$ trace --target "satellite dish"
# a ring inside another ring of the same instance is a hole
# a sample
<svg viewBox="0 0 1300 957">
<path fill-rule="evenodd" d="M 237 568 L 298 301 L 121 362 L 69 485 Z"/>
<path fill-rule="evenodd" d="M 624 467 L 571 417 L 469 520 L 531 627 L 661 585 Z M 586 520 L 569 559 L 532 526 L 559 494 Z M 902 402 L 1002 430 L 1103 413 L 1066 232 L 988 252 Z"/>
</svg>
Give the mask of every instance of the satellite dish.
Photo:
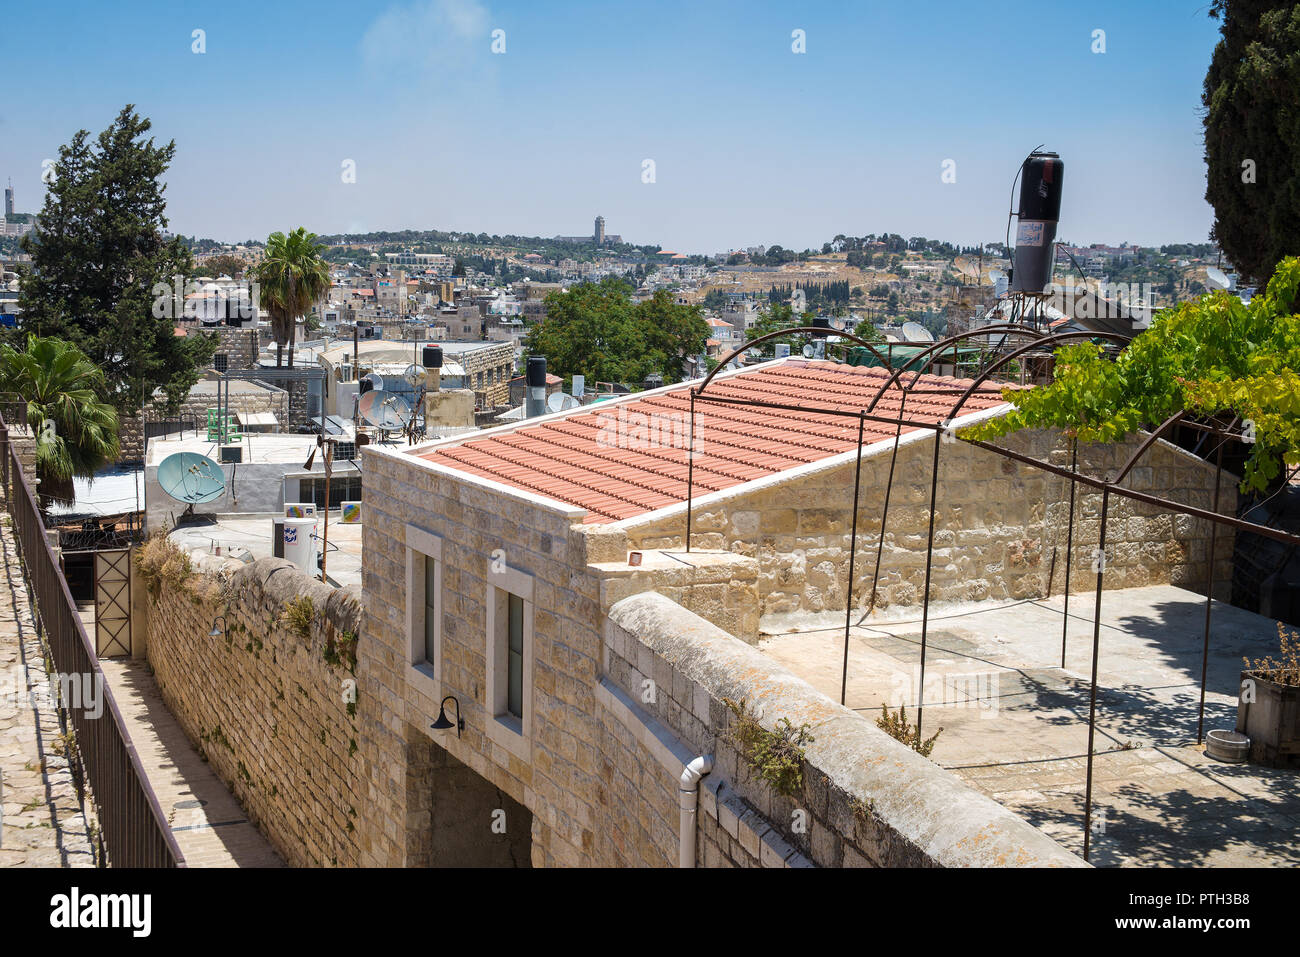
<svg viewBox="0 0 1300 957">
<path fill-rule="evenodd" d="M 169 456 L 160 463 L 157 474 L 159 484 L 164 492 L 174 499 L 191 505 L 209 502 L 221 496 L 225 488 L 225 475 L 221 466 L 206 456 L 192 452 L 178 452 Z"/>
<path fill-rule="evenodd" d="M 1212 289 L 1217 290 L 1227 290 L 1231 288 L 1232 282 L 1226 274 L 1220 269 L 1216 267 L 1208 267 L 1206 284 Z"/>
<path fill-rule="evenodd" d="M 562 393 L 555 393 L 547 399 L 547 407 L 549 412 L 558 412 L 563 411 L 577 407 L 580 403 L 574 396 Z"/>
<path fill-rule="evenodd" d="M 403 374 L 404 380 L 414 388 L 424 381 L 426 370 L 422 365 L 412 363 L 408 366 Z"/>
<path fill-rule="evenodd" d="M 989 271 L 989 278 L 995 283 L 1005 278 L 1006 278 L 1006 273 L 999 269 L 994 268 Z"/>
<path fill-rule="evenodd" d="M 904 338 L 906 342 L 926 342 L 931 343 L 935 341 L 933 335 L 925 327 L 915 321 L 910 321 L 903 324 L 902 331 Z"/>
<path fill-rule="evenodd" d="M 383 390 L 384 385 L 382 377 L 376 373 L 372 372 L 365 375 L 361 381 L 370 383 L 372 391 L 379 391 Z"/>
<path fill-rule="evenodd" d="M 372 390 L 361 397 L 358 408 L 359 415 L 369 424 L 382 430 L 397 430 L 405 427 L 411 416 L 411 405 L 403 396 L 381 390 Z"/>
<path fill-rule="evenodd" d="M 805 358 L 812 359 L 815 354 L 815 350 L 811 344 L 805 344 L 802 349 L 802 353 Z"/>
</svg>

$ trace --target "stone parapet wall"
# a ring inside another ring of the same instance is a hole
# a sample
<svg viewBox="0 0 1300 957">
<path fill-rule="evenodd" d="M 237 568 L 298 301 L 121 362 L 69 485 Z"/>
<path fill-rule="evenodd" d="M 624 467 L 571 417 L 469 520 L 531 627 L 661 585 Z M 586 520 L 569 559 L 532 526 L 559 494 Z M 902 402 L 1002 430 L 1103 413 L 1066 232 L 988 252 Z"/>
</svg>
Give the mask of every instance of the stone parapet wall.
<svg viewBox="0 0 1300 957">
<path fill-rule="evenodd" d="M 1001 805 L 967 787 L 953 775 L 888 736 L 863 717 L 835 703 L 761 653 L 662 596 L 646 592 L 615 604 L 604 626 L 604 654 L 608 679 L 678 741 L 678 753 L 714 756 L 714 769 L 701 782 L 697 835 L 697 863 L 704 866 L 830 867 L 853 866 L 894 867 L 1085 866 L 1083 861 Z M 608 802 L 612 827 L 599 830 L 598 844 L 609 844 L 614 864 L 672 863 L 677 855 L 677 786 L 671 776 L 651 767 L 635 735 L 610 728 L 611 747 L 601 753 L 613 771 L 603 779 L 605 790 L 621 800 Z M 796 727 L 806 724 L 814 739 L 806 746 L 801 785 L 789 797 L 775 790 L 738 752 L 727 733 L 734 720 L 724 698 L 757 707 L 762 726 L 770 731 L 784 717 Z"/>
<path fill-rule="evenodd" d="M 346 866 L 360 863 L 356 834 L 367 811 L 365 781 L 370 763 L 363 726 L 374 701 L 355 694 L 350 715 L 348 701 L 355 679 L 346 660 L 328 661 L 345 635 L 360 633 L 361 609 L 357 589 L 336 590 L 302 575 L 289 561 L 265 558 L 250 564 L 202 558 L 195 573 L 181 584 L 161 584 L 158 596 L 147 601 L 147 657 L 166 705 L 260 830 L 291 866 Z M 308 636 L 300 635 L 281 619 L 289 600 L 306 595 L 315 607 Z M 223 636 L 208 636 L 218 615 L 226 616 Z"/>
<path fill-rule="evenodd" d="M 1069 506 L 1069 481 L 957 440 L 941 444 L 931 584 L 931 601 L 951 603 L 1043 597 L 1064 587 Z M 759 591 L 763 615 L 779 623 L 787 616 L 844 610 L 847 596 L 855 464 L 851 456 L 696 500 L 692 521 L 692 548 L 734 551 L 760 562 Z M 1163 513 L 1156 508 L 1112 494 L 1108 514 L 1105 589 L 1166 583 L 1203 591 L 1208 573 L 1209 521 Z M 924 588 L 933 438 L 916 432 L 902 440 L 895 465 L 877 595 L 877 607 L 920 605 Z M 892 451 L 892 440 L 864 449 L 853 582 L 853 604 L 864 609 L 870 600 Z M 1215 468 L 1166 442 L 1157 442 L 1130 475 L 1125 486 L 1207 509 L 1211 507 Z M 1078 485 L 1071 567 L 1071 589 L 1084 590 L 1095 587 L 1094 552 L 1099 541 L 1101 492 Z M 681 506 L 613 525 L 627 535 L 626 549 L 682 548 L 684 544 L 685 508 Z M 1079 470 L 1097 477 L 1122 466 L 1140 442 L 1137 436 L 1124 443 L 1079 446 Z M 1068 466 L 1069 456 L 1059 432 L 1022 432 L 1001 440 L 1005 447 Z M 1231 529 L 1219 528 L 1216 580 L 1230 581 Z M 1236 505 L 1236 478 L 1224 473 L 1220 512 L 1233 515 Z"/>
</svg>

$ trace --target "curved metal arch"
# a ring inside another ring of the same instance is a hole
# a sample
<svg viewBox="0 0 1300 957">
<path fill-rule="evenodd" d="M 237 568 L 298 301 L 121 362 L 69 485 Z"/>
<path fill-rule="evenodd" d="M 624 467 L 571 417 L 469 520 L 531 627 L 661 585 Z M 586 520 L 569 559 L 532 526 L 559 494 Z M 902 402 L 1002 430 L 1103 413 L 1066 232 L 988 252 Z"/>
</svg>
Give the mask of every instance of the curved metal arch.
<svg viewBox="0 0 1300 957">
<path fill-rule="evenodd" d="M 911 365 L 921 359 L 926 359 L 933 354 L 940 354 L 950 346 L 964 339 L 1005 332 L 1035 337 L 1039 342 L 1047 335 L 1015 323 L 1006 323 L 993 326 L 989 326 L 948 337 L 936 343 L 909 360 L 884 383 L 865 411 L 871 412 L 890 385 L 898 381 L 907 370 L 907 366 Z M 918 368 L 914 373 L 911 382 L 903 388 L 904 392 L 910 394 L 924 373 Z"/>
<path fill-rule="evenodd" d="M 883 355 L 869 342 L 851 333 L 822 327 L 813 327 L 809 326 L 778 330 L 749 341 L 733 350 L 710 371 L 701 384 L 693 390 L 698 394 L 702 394 L 716 375 L 737 356 L 770 339 L 802 332 L 824 334 L 847 338 L 871 350 L 874 355 L 884 363 L 886 368 L 893 368 L 887 357 Z"/>
<path fill-rule="evenodd" d="M 1106 339 L 1117 343 L 1126 344 L 1131 342 L 1133 337 L 1120 334 L 1088 331 L 1057 333 L 1046 336 L 1042 339 L 1013 351 L 1000 359 L 973 380 L 971 385 L 962 395 L 949 412 L 949 421 L 955 420 L 962 406 L 989 377 L 1009 362 L 1017 358 L 1035 346 L 1052 345 L 1071 340 Z"/>
</svg>

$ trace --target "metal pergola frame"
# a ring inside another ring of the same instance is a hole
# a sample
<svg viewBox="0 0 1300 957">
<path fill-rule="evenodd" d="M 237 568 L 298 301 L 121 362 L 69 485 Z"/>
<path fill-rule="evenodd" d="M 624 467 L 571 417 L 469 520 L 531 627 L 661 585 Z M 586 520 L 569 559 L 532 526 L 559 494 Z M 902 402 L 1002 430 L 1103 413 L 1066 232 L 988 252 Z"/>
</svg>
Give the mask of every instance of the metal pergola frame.
<svg viewBox="0 0 1300 957">
<path fill-rule="evenodd" d="M 1061 661 L 1064 668 L 1074 539 L 1076 488 L 1081 484 L 1102 493 L 1095 593 L 1089 700 L 1087 767 L 1085 793 L 1083 857 L 1088 860 L 1090 847 L 1098 666 L 1107 518 L 1111 495 L 1211 522 L 1210 549 L 1208 553 L 1197 744 L 1204 741 L 1204 712 L 1216 558 L 1217 528 L 1222 525 L 1300 547 L 1300 536 L 1219 512 L 1223 448 L 1229 441 L 1246 442 L 1236 417 L 1227 426 L 1188 419 L 1188 410 L 1179 411 L 1150 432 L 1121 468 L 1101 479 L 1078 472 L 1078 434 L 1070 434 L 1071 465 L 1067 468 L 985 442 L 954 435 L 950 427 L 965 403 L 1005 365 L 1034 350 L 1052 350 L 1064 343 L 1103 340 L 1121 350 L 1132 341 L 1132 336 L 1095 331 L 1046 333 L 1011 322 L 985 326 L 940 340 L 895 369 L 871 343 L 847 332 L 811 326 L 784 329 L 750 340 L 727 355 L 689 395 L 688 460 L 685 549 L 691 549 L 694 476 L 696 402 L 814 413 L 856 419 L 858 426 L 840 703 L 846 700 L 849 641 L 853 619 L 853 590 L 860 503 L 862 450 L 866 421 L 895 426 L 870 598 L 859 625 L 875 608 L 895 466 L 903 427 L 934 431 L 922 613 L 917 733 L 921 731 L 924 709 L 924 691 L 940 448 L 945 435 L 1070 481 Z M 855 411 L 839 407 L 773 402 L 705 394 L 714 378 L 731 360 L 771 339 L 792 334 L 834 335 L 868 348 L 891 373 L 868 403 Z M 1121 486 L 1143 455 L 1174 426 L 1188 427 L 1220 440 L 1214 452 L 1217 466 L 1212 511 Z M 924 368 L 963 340 L 994 336 L 1024 338 L 1030 342 L 1003 353 L 965 387 L 917 389 Z M 914 395 L 947 395 L 959 397 L 944 419 L 933 422 L 907 415 L 907 399 Z M 891 388 L 899 391 L 899 416 L 878 415 L 875 407 Z M 901 382 L 908 366 L 914 369 L 910 383 Z M 1052 583 L 1050 575 L 1046 590 L 1050 597 Z"/>
</svg>

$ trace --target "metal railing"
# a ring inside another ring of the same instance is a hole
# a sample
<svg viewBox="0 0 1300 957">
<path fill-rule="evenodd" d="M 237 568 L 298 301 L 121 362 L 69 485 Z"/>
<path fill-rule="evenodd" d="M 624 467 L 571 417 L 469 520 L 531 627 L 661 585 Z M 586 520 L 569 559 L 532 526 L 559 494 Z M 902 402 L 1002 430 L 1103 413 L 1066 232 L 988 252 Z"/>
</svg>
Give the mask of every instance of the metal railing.
<svg viewBox="0 0 1300 957">
<path fill-rule="evenodd" d="M 76 680 L 60 681 L 60 688 L 95 689 L 91 694 L 62 694 L 61 708 L 75 735 L 75 751 L 98 824 L 98 861 L 112 867 L 184 867 L 184 858 L 146 776 L 116 700 L 106 681 L 94 648 L 78 612 L 57 559 L 48 542 L 36 499 L 22 469 L 16 448 L 10 443 L 8 426 L 0 418 L 0 477 L 28 585 L 33 597 L 38 627 L 44 634 L 56 673 Z"/>
</svg>

